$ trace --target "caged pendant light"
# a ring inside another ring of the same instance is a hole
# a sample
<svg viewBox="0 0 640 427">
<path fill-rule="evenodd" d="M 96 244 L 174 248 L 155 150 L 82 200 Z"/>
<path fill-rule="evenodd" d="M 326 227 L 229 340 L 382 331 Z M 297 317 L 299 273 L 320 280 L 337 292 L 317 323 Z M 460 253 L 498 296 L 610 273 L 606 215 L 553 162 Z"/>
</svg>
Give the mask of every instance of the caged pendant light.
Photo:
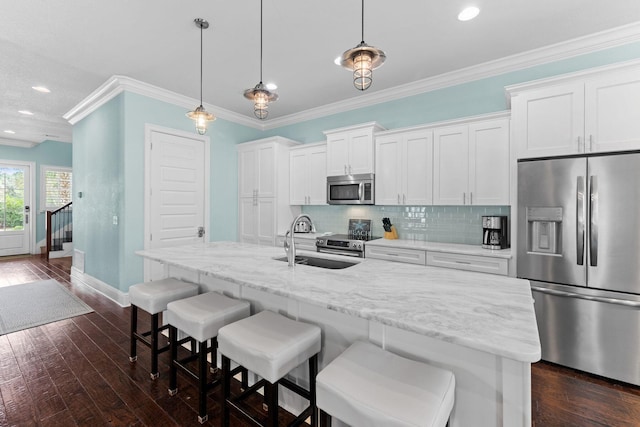
<svg viewBox="0 0 640 427">
<path fill-rule="evenodd" d="M 344 52 L 340 58 L 339 65 L 349 70 L 353 71 L 353 84 L 359 90 L 363 91 L 370 87 L 372 80 L 372 71 L 382 66 L 386 58 L 385 52 L 375 47 L 367 45 L 364 40 L 364 0 L 362 0 L 362 33 L 361 42 L 355 47 Z"/>
<path fill-rule="evenodd" d="M 208 124 L 216 119 L 214 115 L 206 111 L 202 104 L 202 82 L 203 76 L 203 40 L 202 36 L 203 30 L 209 28 L 209 24 L 205 19 L 197 18 L 193 20 L 195 24 L 200 30 L 200 101 L 200 105 L 195 110 L 187 112 L 186 116 L 195 121 L 197 131 L 200 135 L 204 135 L 206 133 Z"/>
<path fill-rule="evenodd" d="M 261 0 L 260 3 L 260 82 L 254 87 L 244 91 L 244 97 L 254 102 L 254 115 L 259 119 L 263 120 L 267 118 L 268 114 L 268 106 L 269 102 L 274 102 L 278 99 L 278 95 L 274 92 L 270 91 L 262 82 L 263 66 L 263 0 Z"/>
</svg>

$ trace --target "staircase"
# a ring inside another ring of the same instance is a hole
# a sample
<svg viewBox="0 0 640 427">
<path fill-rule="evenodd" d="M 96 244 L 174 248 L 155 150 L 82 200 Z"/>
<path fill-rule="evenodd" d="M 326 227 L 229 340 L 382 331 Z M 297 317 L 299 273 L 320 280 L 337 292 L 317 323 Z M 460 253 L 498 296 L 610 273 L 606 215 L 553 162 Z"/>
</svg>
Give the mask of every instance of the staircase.
<svg viewBox="0 0 640 427">
<path fill-rule="evenodd" d="M 73 247 L 72 243 L 73 237 L 72 202 L 71 202 L 54 211 L 46 211 L 46 246 L 44 250 L 47 259 L 63 257 L 72 255 Z"/>
</svg>

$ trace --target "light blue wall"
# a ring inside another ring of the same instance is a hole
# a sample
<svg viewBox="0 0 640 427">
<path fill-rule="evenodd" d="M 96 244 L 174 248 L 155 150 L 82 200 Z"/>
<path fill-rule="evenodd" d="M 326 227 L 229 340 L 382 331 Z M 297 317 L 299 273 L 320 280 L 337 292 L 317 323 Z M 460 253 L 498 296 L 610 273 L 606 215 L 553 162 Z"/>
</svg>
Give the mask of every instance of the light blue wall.
<svg viewBox="0 0 640 427">
<path fill-rule="evenodd" d="M 45 239 L 45 215 L 40 204 L 40 168 L 42 165 L 51 166 L 72 167 L 72 144 L 50 140 L 46 140 L 32 148 L 24 148 L 2 145 L 0 145 L 0 160 L 9 160 L 31 162 L 35 162 L 36 166 L 35 175 L 36 180 L 35 185 L 35 189 L 36 193 L 35 197 L 36 205 L 32 208 L 32 212 L 37 212 L 36 217 L 36 243 Z"/>
<path fill-rule="evenodd" d="M 122 257 L 121 245 L 122 237 L 121 229 L 112 223 L 113 216 L 122 216 L 124 189 L 124 178 L 122 174 L 124 155 L 124 135 L 123 131 L 124 113 L 124 95 L 120 94 L 116 97 L 73 126 L 73 169 L 74 209 L 74 249 L 85 252 L 85 273 L 117 288 L 119 281 L 120 261 Z"/>
</svg>

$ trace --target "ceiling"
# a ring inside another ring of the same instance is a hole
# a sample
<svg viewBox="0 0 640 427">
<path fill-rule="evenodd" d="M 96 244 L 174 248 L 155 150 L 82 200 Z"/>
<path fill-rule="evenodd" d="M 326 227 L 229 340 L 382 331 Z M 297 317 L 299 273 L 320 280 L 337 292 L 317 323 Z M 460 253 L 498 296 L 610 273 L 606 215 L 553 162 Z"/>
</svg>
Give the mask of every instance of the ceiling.
<svg viewBox="0 0 640 427">
<path fill-rule="evenodd" d="M 203 97 L 205 104 L 225 109 L 253 120 L 253 105 L 242 96 L 244 90 L 258 83 L 260 75 L 260 2 L 256 0 L 217 1 L 187 0 L 78 0 L 60 1 L 38 0 L 7 0 L 2 2 L 0 20 L 0 142 L 57 140 L 71 142 L 71 125 L 61 117 L 114 75 L 123 75 L 194 99 L 194 108 L 199 97 L 200 33 L 192 20 L 199 17 L 209 20 L 210 28 L 204 31 L 204 58 Z M 369 0 L 365 3 L 365 42 L 386 51 L 387 63 L 373 73 L 373 85 L 364 93 L 353 88 L 351 73 L 334 64 L 334 58 L 361 41 L 361 2 L 354 0 L 264 0 L 264 83 L 276 82 L 280 100 L 270 105 L 270 114 L 265 123 L 327 105 L 370 96 L 375 93 L 512 55 L 640 21 L 640 3 L 636 0 L 404 0 L 397 1 Z M 476 20 L 461 22 L 456 19 L 460 10 L 471 3 L 482 10 Z M 52 93 L 42 94 L 30 89 L 35 85 L 47 86 Z M 17 112 L 24 109 L 34 112 L 34 116 L 25 116 Z"/>
</svg>

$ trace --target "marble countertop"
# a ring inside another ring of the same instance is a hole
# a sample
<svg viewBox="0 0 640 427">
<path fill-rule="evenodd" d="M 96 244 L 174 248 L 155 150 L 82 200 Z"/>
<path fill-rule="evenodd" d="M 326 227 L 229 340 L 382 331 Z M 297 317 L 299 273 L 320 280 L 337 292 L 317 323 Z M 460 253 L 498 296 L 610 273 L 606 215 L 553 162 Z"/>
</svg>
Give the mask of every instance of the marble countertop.
<svg viewBox="0 0 640 427">
<path fill-rule="evenodd" d="M 482 248 L 480 245 L 473 245 L 449 243 L 442 243 L 422 241 L 397 239 L 386 239 L 382 238 L 367 242 L 366 246 L 374 246 L 394 248 L 405 249 L 413 249 L 430 251 L 482 256 L 508 259 L 512 259 L 511 249 L 494 250 Z"/>
<path fill-rule="evenodd" d="M 342 270 L 332 270 L 300 265 L 290 268 L 286 263 L 272 258 L 285 256 L 282 248 L 230 242 L 213 242 L 201 244 L 137 251 L 138 255 L 167 264 L 198 272 L 231 282 L 377 322 L 467 347 L 523 362 L 534 362 L 540 360 L 541 352 L 529 281 L 501 276 L 442 268 L 393 263 L 371 259 L 348 259 L 359 264 Z M 345 259 L 345 257 L 298 251 L 298 255 L 306 254 L 319 257 Z"/>
</svg>

